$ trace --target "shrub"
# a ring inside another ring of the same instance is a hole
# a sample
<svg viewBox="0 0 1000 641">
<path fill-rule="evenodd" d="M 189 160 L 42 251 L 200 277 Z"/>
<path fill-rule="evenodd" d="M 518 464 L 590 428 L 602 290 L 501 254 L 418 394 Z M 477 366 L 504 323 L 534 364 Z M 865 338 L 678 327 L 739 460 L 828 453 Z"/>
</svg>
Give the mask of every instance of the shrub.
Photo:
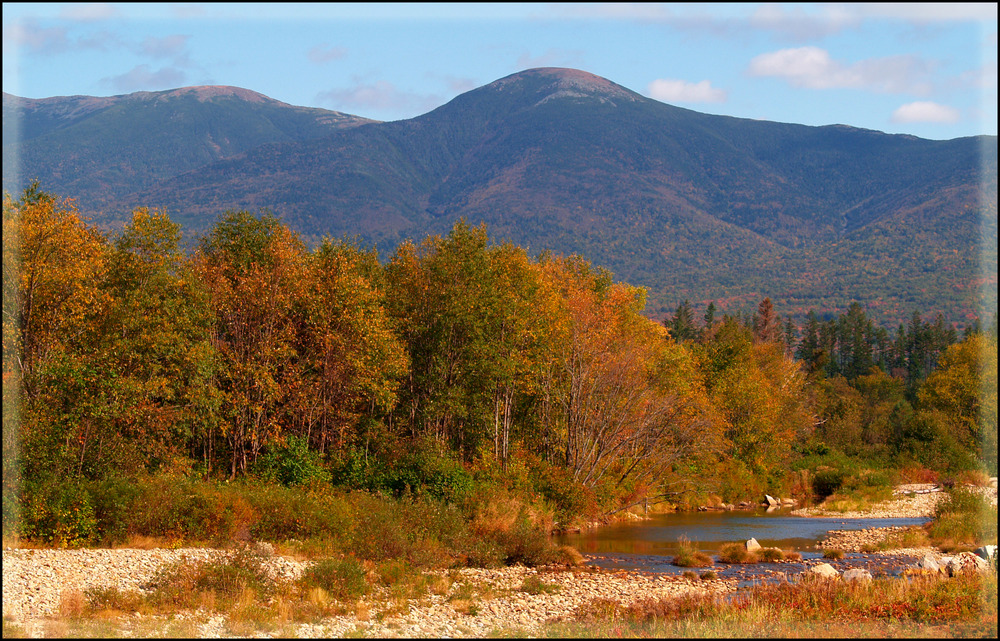
<svg viewBox="0 0 1000 641">
<path fill-rule="evenodd" d="M 767 562 L 776 562 L 785 560 L 785 553 L 781 550 L 777 548 L 763 548 L 759 553 L 761 560 Z"/>
<path fill-rule="evenodd" d="M 744 544 L 736 543 L 729 543 L 724 545 L 720 549 L 719 558 L 720 562 L 732 564 L 751 564 L 759 562 L 756 553 L 747 550 Z"/>
<path fill-rule="evenodd" d="M 208 604 L 220 610 L 227 610 L 238 600 L 251 593 L 265 598 L 273 592 L 275 587 L 263 565 L 263 557 L 249 548 L 245 548 L 227 558 L 215 561 L 201 562 L 182 561 L 160 571 L 146 587 L 151 590 L 149 598 L 154 604 L 176 608 L 196 608 Z"/>
<path fill-rule="evenodd" d="M 561 588 L 558 584 L 548 583 L 543 581 L 536 575 L 532 575 L 525 578 L 522 583 L 521 591 L 534 595 L 543 594 L 554 594 L 559 592 Z"/>
<path fill-rule="evenodd" d="M 997 539 L 997 508 L 976 492 L 965 488 L 956 487 L 950 492 L 948 497 L 938 504 L 934 518 L 928 527 L 928 532 L 933 542 L 939 546 L 943 544 L 951 546 L 964 544 L 970 546 L 985 544 L 995 544 Z"/>
<path fill-rule="evenodd" d="M 324 559 L 311 566 L 304 571 L 299 582 L 307 588 L 322 588 L 331 596 L 341 601 L 354 600 L 368 593 L 370 588 L 366 578 L 366 572 L 355 557 L 347 557 L 342 559 Z"/>
<path fill-rule="evenodd" d="M 817 498 L 821 500 L 831 495 L 840 488 L 846 476 L 843 470 L 826 468 L 817 470 L 813 476 L 812 483 L 814 492 Z"/>
<path fill-rule="evenodd" d="M 712 557 L 705 553 L 692 547 L 686 539 L 679 540 L 679 549 L 677 554 L 673 558 L 673 564 L 679 567 L 706 567 L 714 564 Z"/>
<path fill-rule="evenodd" d="M 306 438 L 289 436 L 283 444 L 272 444 L 264 454 L 260 456 L 252 468 L 252 474 L 266 481 L 280 483 L 285 486 L 306 485 L 316 482 L 328 482 L 330 478 L 328 470 L 323 466 L 319 453 L 310 449 Z"/>
<path fill-rule="evenodd" d="M 78 479 L 63 481 L 51 481 L 43 485 L 33 487 L 27 492 L 21 507 L 21 534 L 27 538 L 42 541 L 62 547 L 80 547 L 91 543 L 98 537 L 97 520 L 93 500 L 85 484 Z"/>
<path fill-rule="evenodd" d="M 833 548 L 825 550 L 824 549 L 823 558 L 827 559 L 836 560 L 842 559 L 844 556 L 843 550 Z"/>
</svg>

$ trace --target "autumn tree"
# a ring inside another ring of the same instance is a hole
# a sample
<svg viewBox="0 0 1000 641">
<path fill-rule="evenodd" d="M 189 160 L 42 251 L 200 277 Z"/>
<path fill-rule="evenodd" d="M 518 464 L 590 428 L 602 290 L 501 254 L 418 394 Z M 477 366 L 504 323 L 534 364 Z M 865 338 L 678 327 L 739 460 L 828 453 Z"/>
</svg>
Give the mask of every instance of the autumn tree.
<svg viewBox="0 0 1000 641">
<path fill-rule="evenodd" d="M 215 322 L 213 341 L 219 360 L 217 385 L 223 397 L 220 429 L 230 445 L 230 475 L 245 471 L 267 442 L 281 433 L 283 425 L 281 407 L 288 390 L 282 374 L 295 366 L 295 326 L 293 309 L 305 283 L 305 248 L 301 241 L 272 215 L 264 213 L 259 217 L 245 211 L 230 211 L 225 214 L 201 241 L 196 258 L 197 276 L 210 293 Z"/>
<path fill-rule="evenodd" d="M 786 356 L 782 345 L 772 342 L 754 343 L 753 332 L 734 319 L 728 318 L 711 341 L 702 348 L 700 357 L 707 387 L 715 406 L 726 421 L 726 436 L 731 446 L 731 454 L 752 470 L 763 473 L 770 472 L 788 460 L 793 441 L 809 436 L 815 421 L 803 392 L 805 380 L 799 364 Z"/>
<path fill-rule="evenodd" d="M 562 290 L 566 324 L 551 352 L 561 383 L 555 393 L 561 411 L 552 416 L 564 426 L 565 460 L 576 481 L 590 487 L 610 480 L 615 488 L 664 480 L 664 473 L 673 465 L 698 451 L 715 451 L 718 446 L 704 403 L 704 394 L 686 351 L 670 339 L 664 328 L 640 315 L 646 298 L 644 290 L 623 284 L 612 284 L 608 275 L 577 259 L 550 258 L 543 266 L 547 279 Z"/>
<path fill-rule="evenodd" d="M 385 308 L 385 284 L 375 251 L 362 250 L 355 242 L 326 239 L 306 259 L 302 272 L 303 286 L 293 309 L 295 328 L 294 346 L 296 366 L 286 368 L 282 381 L 287 397 L 286 412 L 291 428 L 315 444 L 321 454 L 329 448 L 343 448 L 355 436 L 353 429 L 363 417 L 382 417 L 395 406 L 399 381 L 407 372 L 406 354 Z"/>
</svg>

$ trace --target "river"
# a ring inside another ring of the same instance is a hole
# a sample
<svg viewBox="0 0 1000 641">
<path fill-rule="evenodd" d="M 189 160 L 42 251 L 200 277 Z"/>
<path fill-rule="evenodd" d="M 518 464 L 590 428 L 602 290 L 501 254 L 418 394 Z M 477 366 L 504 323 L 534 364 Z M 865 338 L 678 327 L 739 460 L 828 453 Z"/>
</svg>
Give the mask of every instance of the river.
<svg viewBox="0 0 1000 641">
<path fill-rule="evenodd" d="M 753 510 L 690 512 L 653 514 L 647 520 L 623 522 L 582 532 L 559 535 L 559 542 L 574 547 L 588 558 L 588 564 L 609 568 L 629 569 L 660 573 L 679 574 L 690 569 L 701 572 L 708 568 L 682 568 L 672 565 L 671 560 L 678 550 L 679 541 L 686 540 L 695 548 L 713 555 L 717 562 L 718 548 L 727 543 L 742 543 L 753 537 L 763 546 L 798 552 L 807 563 L 823 556 L 817 545 L 832 530 L 856 530 L 878 527 L 919 525 L 928 522 L 927 518 L 894 518 L 872 519 L 818 518 L 792 516 L 789 509 L 767 511 Z M 735 566 L 717 563 L 712 569 L 722 576 L 749 580 L 760 576 L 801 571 L 806 563 L 758 564 L 754 566 Z M 841 570 L 850 567 L 864 567 L 874 573 L 897 574 L 910 559 L 855 553 L 833 564 Z"/>
</svg>

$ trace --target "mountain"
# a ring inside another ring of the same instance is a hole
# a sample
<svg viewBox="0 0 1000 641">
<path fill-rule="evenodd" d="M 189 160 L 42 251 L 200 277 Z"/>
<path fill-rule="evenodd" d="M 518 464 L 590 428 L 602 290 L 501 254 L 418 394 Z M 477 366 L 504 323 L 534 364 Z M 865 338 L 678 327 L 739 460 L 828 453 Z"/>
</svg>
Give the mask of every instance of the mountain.
<svg viewBox="0 0 1000 641">
<path fill-rule="evenodd" d="M 915 310 L 945 313 L 949 319 L 969 318 L 996 302 L 996 136 L 934 141 L 838 125 L 814 127 L 709 115 L 657 102 L 598 76 L 571 69 L 542 68 L 517 73 L 464 94 L 425 115 L 399 122 L 354 124 L 320 135 L 261 141 L 212 162 L 192 157 L 189 167 L 80 193 L 42 182 L 45 189 L 80 197 L 80 206 L 100 220 L 123 220 L 134 205 L 163 207 L 192 234 L 204 230 L 227 208 L 270 209 L 306 237 L 361 235 L 387 255 L 401 240 L 447 232 L 458 218 L 487 223 L 492 238 L 511 241 L 535 251 L 579 253 L 631 283 L 649 287 L 650 313 L 663 316 L 684 299 L 735 311 L 770 295 L 781 313 L 799 316 L 809 308 L 843 310 L 852 299 L 866 304 L 872 316 L 887 323 L 903 320 Z M 51 151 L 64 137 L 51 128 L 45 152 L 23 143 L 25 169 L 68 155 Z M 134 125 L 110 117 L 100 123 L 106 139 L 124 141 Z M 120 141 L 116 147 L 136 154 L 124 164 L 149 165 L 131 145 Z M 101 180 L 90 170 L 82 172 L 78 182 Z M 68 112 L 91 108 L 82 97 Z M 154 132 L 168 127 L 149 122 Z"/>
<path fill-rule="evenodd" d="M 341 129 L 375 121 L 333 111 L 292 106 L 246 89 L 222 86 L 198 86 L 166 91 L 137 93 L 110 97 L 72 96 L 30 100 L 3 93 L 3 184 L 5 191 L 18 192 L 25 183 L 37 178 L 48 190 L 78 198 L 89 211 L 101 211 L 121 197 L 174 176 L 247 151 L 266 143 L 309 140 Z"/>
</svg>

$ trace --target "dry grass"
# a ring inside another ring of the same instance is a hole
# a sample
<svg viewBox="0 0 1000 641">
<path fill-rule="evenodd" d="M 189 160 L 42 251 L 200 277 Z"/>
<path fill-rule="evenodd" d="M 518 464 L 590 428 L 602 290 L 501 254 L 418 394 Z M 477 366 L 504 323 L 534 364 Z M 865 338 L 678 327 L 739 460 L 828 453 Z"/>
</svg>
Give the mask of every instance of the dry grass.
<svg viewBox="0 0 1000 641">
<path fill-rule="evenodd" d="M 759 559 L 756 553 L 747 550 L 745 544 L 735 543 L 729 543 L 724 545 L 720 548 L 719 557 L 720 562 L 731 564 L 752 564 L 757 563 Z"/>
<path fill-rule="evenodd" d="M 669 599 L 649 599 L 626 608 L 615 602 L 604 599 L 594 600 L 577 610 L 577 621 L 548 625 L 541 635 L 550 637 L 715 638 L 751 638 L 966 637 L 996 638 L 997 630 L 997 592 L 996 573 L 948 579 L 939 577 L 917 580 L 877 579 L 869 583 L 850 583 L 822 581 L 793 584 L 786 583 L 756 586 L 731 599 L 691 594 Z"/>
</svg>

